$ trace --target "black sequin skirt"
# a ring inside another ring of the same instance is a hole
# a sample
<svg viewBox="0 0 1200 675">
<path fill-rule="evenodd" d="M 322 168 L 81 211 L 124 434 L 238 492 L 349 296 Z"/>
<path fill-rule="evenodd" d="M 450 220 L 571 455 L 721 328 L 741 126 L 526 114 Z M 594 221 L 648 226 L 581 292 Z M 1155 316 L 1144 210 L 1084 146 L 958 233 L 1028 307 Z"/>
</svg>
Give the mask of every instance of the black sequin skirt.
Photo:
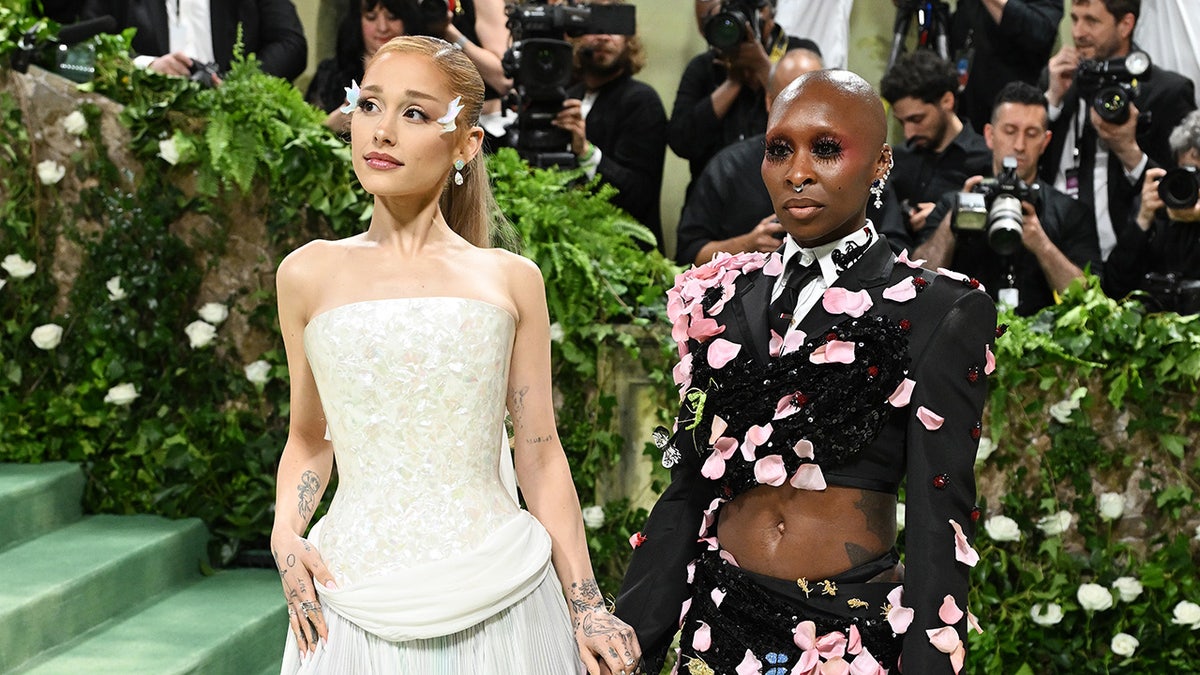
<svg viewBox="0 0 1200 675">
<path fill-rule="evenodd" d="M 722 559 L 716 551 L 706 551 L 696 562 L 691 605 L 683 622 L 679 673 L 734 673 L 746 659 L 758 659 L 764 675 L 787 675 L 802 658 L 815 658 L 797 645 L 795 632 L 802 622 L 812 621 L 823 652 L 821 660 L 837 657 L 851 663 L 864 649 L 885 669 L 893 673 L 900 653 L 902 637 L 895 634 L 886 619 L 887 595 L 900 584 L 893 582 L 867 582 L 898 563 L 898 554 L 893 550 L 881 557 L 825 580 L 783 580 L 746 571 Z M 837 646 L 843 642 L 837 633 L 845 637 L 845 650 Z"/>
</svg>

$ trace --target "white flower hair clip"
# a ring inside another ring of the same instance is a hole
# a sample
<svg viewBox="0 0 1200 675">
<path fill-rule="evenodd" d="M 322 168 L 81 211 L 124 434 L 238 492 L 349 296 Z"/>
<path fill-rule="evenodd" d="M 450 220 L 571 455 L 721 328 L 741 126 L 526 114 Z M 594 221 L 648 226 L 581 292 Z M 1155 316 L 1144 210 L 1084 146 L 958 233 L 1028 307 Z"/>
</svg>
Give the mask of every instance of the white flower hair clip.
<svg viewBox="0 0 1200 675">
<path fill-rule="evenodd" d="M 453 99 L 449 104 L 446 114 L 435 121 L 443 126 L 442 133 L 454 132 L 457 128 L 456 119 L 464 108 L 461 102 L 461 95 Z"/>
<path fill-rule="evenodd" d="M 346 94 L 346 98 L 347 104 L 339 109 L 343 114 L 351 114 L 356 107 L 360 94 L 360 89 L 356 80 L 352 80 L 351 87 L 344 87 Z"/>
</svg>

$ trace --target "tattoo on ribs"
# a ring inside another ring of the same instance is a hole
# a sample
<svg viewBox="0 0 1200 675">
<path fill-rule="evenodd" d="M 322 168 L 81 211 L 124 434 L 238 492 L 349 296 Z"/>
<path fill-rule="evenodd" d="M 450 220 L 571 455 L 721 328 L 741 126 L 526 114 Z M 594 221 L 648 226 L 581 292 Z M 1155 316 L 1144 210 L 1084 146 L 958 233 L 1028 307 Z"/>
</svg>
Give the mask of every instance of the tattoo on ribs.
<svg viewBox="0 0 1200 675">
<path fill-rule="evenodd" d="M 895 518 L 894 502 L 892 496 L 866 490 L 862 490 L 858 500 L 855 504 L 855 509 L 861 512 L 864 517 L 867 531 L 876 537 L 881 547 L 890 546 L 893 542 L 890 538 L 894 536 L 893 530 Z"/>
<path fill-rule="evenodd" d="M 317 504 L 317 497 L 320 487 L 320 479 L 314 471 L 310 470 L 306 470 L 301 476 L 300 483 L 297 487 L 298 493 L 298 511 L 301 516 L 307 520 L 312 516 Z"/>
<path fill-rule="evenodd" d="M 870 551 L 864 547 L 854 543 L 845 543 L 845 549 L 851 565 L 858 566 L 870 561 L 874 557 Z"/>
</svg>

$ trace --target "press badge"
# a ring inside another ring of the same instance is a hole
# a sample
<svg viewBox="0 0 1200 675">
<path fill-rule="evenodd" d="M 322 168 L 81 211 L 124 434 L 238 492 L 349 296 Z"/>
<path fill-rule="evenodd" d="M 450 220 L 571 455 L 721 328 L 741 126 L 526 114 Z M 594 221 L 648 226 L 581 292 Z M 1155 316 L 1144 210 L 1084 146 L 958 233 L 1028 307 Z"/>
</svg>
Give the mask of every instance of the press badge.
<svg viewBox="0 0 1200 675">
<path fill-rule="evenodd" d="M 1064 193 L 1074 199 L 1078 199 L 1080 186 L 1079 183 L 1079 171 L 1078 167 L 1073 167 L 1065 170 L 1065 185 Z"/>
</svg>

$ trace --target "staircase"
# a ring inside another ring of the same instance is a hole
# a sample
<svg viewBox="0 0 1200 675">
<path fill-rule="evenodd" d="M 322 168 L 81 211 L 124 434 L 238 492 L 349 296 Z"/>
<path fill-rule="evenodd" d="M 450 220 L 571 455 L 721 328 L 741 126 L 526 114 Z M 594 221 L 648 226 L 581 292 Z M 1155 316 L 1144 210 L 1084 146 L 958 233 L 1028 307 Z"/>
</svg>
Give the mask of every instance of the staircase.
<svg viewBox="0 0 1200 675">
<path fill-rule="evenodd" d="M 78 466 L 61 462 L 36 465 L 0 464 L 0 673 L 73 675 L 77 673 L 259 675 L 278 672 L 287 626 L 286 611 L 277 574 L 272 570 L 225 570 L 206 577 L 200 574 L 208 534 L 199 520 L 169 520 L 153 516 L 82 516 L 80 505 L 84 479 Z"/>
</svg>

